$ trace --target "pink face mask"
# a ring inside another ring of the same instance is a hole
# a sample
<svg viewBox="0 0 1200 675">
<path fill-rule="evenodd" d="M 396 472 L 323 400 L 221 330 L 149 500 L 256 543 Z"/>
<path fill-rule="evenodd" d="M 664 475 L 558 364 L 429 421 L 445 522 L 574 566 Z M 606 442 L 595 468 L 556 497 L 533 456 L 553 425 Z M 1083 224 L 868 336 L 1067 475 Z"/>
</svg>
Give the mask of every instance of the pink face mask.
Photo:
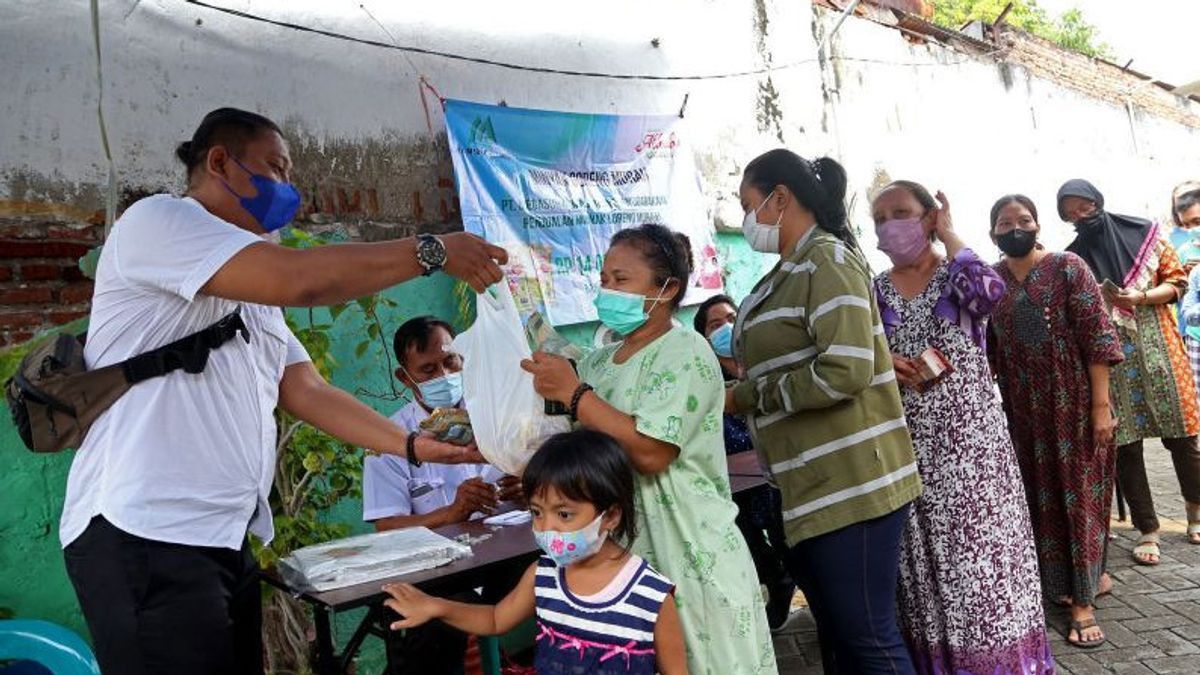
<svg viewBox="0 0 1200 675">
<path fill-rule="evenodd" d="M 930 239 L 922 224 L 922 217 L 889 220 L 877 226 L 878 249 L 884 252 L 891 260 L 895 266 L 903 267 L 911 264 L 916 261 L 930 244 Z"/>
</svg>

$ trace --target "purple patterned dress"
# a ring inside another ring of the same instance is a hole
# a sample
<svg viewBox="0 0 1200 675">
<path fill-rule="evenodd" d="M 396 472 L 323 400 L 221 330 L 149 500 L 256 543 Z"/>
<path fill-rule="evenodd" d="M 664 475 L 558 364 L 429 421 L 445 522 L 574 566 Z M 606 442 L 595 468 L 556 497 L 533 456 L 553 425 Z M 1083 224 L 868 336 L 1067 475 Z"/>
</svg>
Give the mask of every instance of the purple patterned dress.
<svg viewBox="0 0 1200 675">
<path fill-rule="evenodd" d="M 886 272 L 875 280 L 892 352 L 912 359 L 931 346 L 941 350 L 955 370 L 925 393 L 902 386 L 904 406 L 925 492 L 914 504 L 902 544 L 898 601 L 900 623 L 919 673 L 942 675 L 1005 675 L 1054 673 L 1054 664 L 1045 630 L 1037 560 L 1023 486 L 1001 405 L 982 346 L 988 313 L 1004 291 L 1003 281 L 968 249 L 939 266 L 926 290 L 911 300 L 902 297 Z"/>
</svg>

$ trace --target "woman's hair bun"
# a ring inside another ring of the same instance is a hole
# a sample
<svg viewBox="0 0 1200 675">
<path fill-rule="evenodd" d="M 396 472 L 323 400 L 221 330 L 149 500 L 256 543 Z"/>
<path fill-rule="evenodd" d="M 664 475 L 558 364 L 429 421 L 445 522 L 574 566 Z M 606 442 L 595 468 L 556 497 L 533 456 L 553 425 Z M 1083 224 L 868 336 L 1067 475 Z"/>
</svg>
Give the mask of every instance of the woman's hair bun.
<svg viewBox="0 0 1200 675">
<path fill-rule="evenodd" d="M 186 166 L 191 167 L 191 158 L 193 145 L 191 140 L 179 143 L 175 151 L 176 158 Z"/>
</svg>

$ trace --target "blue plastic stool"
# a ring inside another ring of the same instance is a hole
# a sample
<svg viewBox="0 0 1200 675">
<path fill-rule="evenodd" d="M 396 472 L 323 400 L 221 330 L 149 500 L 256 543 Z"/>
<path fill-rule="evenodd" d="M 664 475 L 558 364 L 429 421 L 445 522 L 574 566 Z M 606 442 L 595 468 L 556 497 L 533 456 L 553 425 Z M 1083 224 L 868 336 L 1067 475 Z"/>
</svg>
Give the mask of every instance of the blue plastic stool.
<svg viewBox="0 0 1200 675">
<path fill-rule="evenodd" d="M 43 665 L 56 675 L 100 675 L 99 667 L 89 646 L 75 633 L 59 625 L 40 620 L 0 620 L 0 659 L 7 660 L 27 659 Z"/>
</svg>

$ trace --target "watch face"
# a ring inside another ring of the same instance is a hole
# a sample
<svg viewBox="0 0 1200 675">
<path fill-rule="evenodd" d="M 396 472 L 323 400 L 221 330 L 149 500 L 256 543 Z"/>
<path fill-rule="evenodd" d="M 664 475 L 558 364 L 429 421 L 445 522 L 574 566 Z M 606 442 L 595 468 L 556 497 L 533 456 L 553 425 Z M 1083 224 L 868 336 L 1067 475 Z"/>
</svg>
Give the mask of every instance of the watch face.
<svg viewBox="0 0 1200 675">
<path fill-rule="evenodd" d="M 446 260 L 446 253 L 444 245 L 437 239 L 430 236 L 421 238 L 418 250 L 418 258 L 424 265 L 430 268 L 439 268 L 443 266 Z"/>
</svg>

